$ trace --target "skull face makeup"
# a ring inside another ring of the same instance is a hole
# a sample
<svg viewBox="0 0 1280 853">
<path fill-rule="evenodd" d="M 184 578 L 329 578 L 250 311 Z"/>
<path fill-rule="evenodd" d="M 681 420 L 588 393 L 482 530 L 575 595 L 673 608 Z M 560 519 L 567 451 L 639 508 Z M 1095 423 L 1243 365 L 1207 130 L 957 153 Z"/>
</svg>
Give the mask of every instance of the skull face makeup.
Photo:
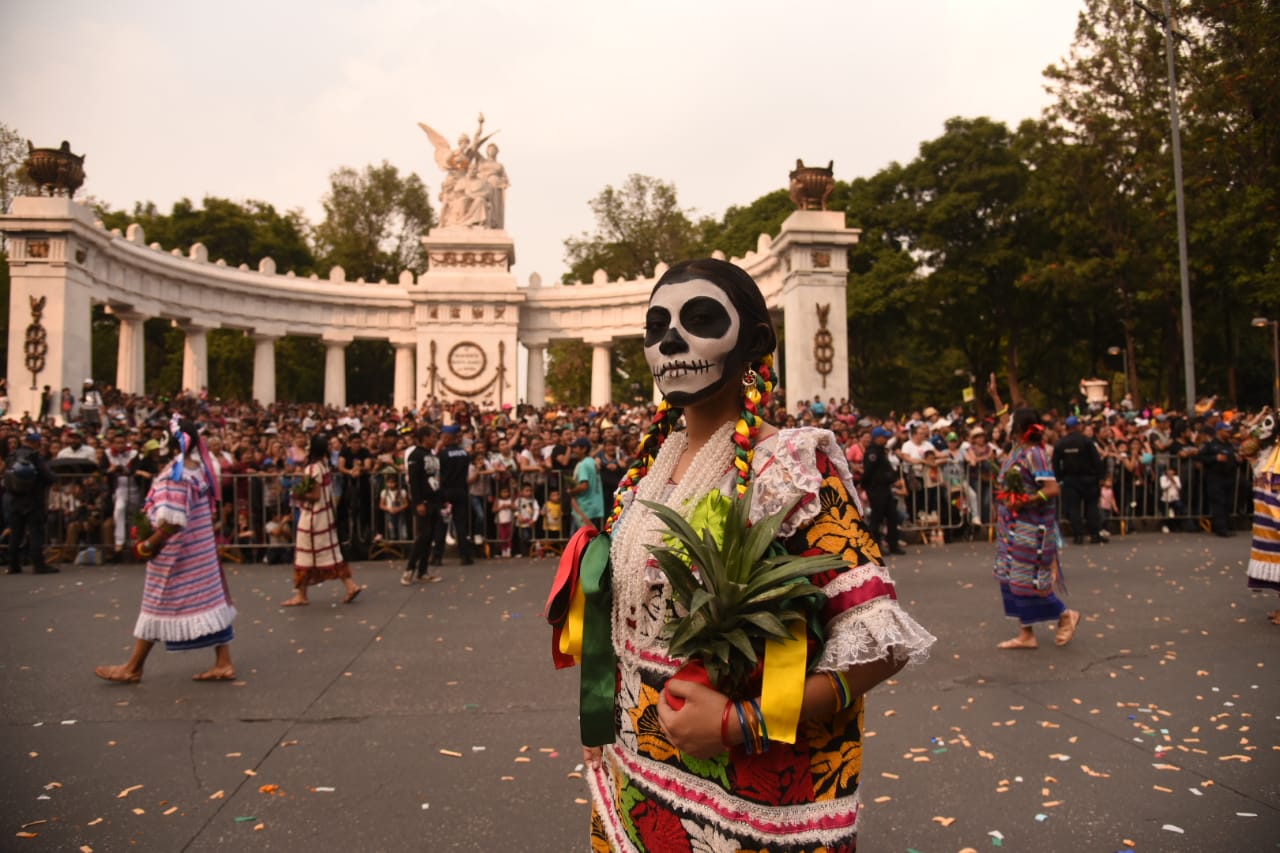
<svg viewBox="0 0 1280 853">
<path fill-rule="evenodd" d="M 658 387 L 672 404 L 683 407 L 707 398 L 723 387 L 739 347 L 742 320 L 738 311 L 722 288 L 709 280 L 699 278 L 657 286 L 651 296 L 645 322 L 645 355 Z"/>
</svg>

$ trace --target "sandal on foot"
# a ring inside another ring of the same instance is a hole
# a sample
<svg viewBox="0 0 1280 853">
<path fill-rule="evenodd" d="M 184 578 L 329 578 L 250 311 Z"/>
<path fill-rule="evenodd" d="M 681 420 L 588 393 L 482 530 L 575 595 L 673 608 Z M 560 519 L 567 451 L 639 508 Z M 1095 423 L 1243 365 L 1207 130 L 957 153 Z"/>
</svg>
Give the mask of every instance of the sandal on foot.
<svg viewBox="0 0 1280 853">
<path fill-rule="evenodd" d="M 1070 642 L 1076 632 L 1077 626 L 1081 618 L 1081 614 L 1078 611 L 1070 610 L 1064 614 L 1067 620 L 1065 624 L 1060 620 L 1055 636 L 1055 644 L 1058 646 L 1064 646 Z"/>
<path fill-rule="evenodd" d="M 292 607 L 309 605 L 309 601 L 300 599 L 290 599 L 281 603 L 281 607 Z"/>
<path fill-rule="evenodd" d="M 192 677 L 192 681 L 234 681 L 236 677 L 234 671 L 226 672 L 220 672 L 213 669 L 200 673 Z"/>
<path fill-rule="evenodd" d="M 117 683 L 135 684 L 141 682 L 141 673 L 124 674 L 120 672 L 121 667 L 117 666 L 98 666 L 93 670 L 97 676 L 105 680 Z"/>
<path fill-rule="evenodd" d="M 1025 649 L 1034 650 L 1038 648 L 1038 642 L 1033 638 L 1030 640 L 1025 640 L 1021 637 L 1016 637 L 997 644 L 997 648 L 1007 650 Z"/>
<path fill-rule="evenodd" d="M 363 587 L 357 587 L 352 590 L 344 597 L 343 602 L 345 604 L 351 604 L 362 591 Z"/>
</svg>

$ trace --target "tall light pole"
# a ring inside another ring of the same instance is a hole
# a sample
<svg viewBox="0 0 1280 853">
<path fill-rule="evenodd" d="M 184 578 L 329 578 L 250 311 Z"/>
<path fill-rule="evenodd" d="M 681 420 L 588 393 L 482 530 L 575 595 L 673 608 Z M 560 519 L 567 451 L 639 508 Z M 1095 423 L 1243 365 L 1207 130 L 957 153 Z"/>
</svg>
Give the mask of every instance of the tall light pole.
<svg viewBox="0 0 1280 853">
<path fill-rule="evenodd" d="M 1172 146 L 1179 255 L 1179 259 L 1185 390 L 1187 402 L 1186 409 L 1187 413 L 1195 412 L 1195 375 L 1192 321 L 1189 287 L 1189 271 L 1183 187 L 1180 126 L 1176 79 L 1174 37 L 1187 40 L 1185 35 L 1176 31 L 1173 26 L 1172 14 L 1169 0 L 1162 0 L 1163 15 L 1156 12 L 1140 0 L 1134 2 L 1151 18 L 1160 22 L 1164 30 L 1168 73 Z"/>
<path fill-rule="evenodd" d="M 1119 355 L 1122 359 L 1123 383 L 1123 392 L 1125 396 L 1129 396 L 1129 386 L 1128 381 L 1129 377 L 1127 367 L 1127 353 L 1125 349 L 1119 346 L 1112 346 L 1108 348 L 1107 353 L 1112 356 Z"/>
<path fill-rule="evenodd" d="M 1280 413 L 1280 320 L 1269 319 L 1262 317 L 1254 317 L 1251 322 L 1251 326 L 1263 328 L 1270 326 L 1272 331 L 1273 342 L 1273 368 L 1274 376 L 1273 399 L 1273 409 Z"/>
</svg>

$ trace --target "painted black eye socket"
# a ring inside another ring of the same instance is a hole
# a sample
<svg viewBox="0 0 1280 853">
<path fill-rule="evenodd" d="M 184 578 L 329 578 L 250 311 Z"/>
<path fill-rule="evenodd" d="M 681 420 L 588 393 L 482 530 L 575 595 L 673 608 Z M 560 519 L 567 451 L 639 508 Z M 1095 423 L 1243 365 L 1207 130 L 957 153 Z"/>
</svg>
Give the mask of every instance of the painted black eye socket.
<svg viewBox="0 0 1280 853">
<path fill-rule="evenodd" d="M 682 306 L 680 312 L 681 325 L 689 332 L 702 338 L 719 338 L 725 336 L 732 324 L 732 319 L 721 302 L 710 297 L 700 296 L 692 298 Z"/>
<path fill-rule="evenodd" d="M 670 326 L 671 316 L 669 311 L 665 308 L 656 306 L 648 309 L 645 319 L 645 332 L 644 345 L 648 348 L 659 343 L 665 335 Z"/>
</svg>

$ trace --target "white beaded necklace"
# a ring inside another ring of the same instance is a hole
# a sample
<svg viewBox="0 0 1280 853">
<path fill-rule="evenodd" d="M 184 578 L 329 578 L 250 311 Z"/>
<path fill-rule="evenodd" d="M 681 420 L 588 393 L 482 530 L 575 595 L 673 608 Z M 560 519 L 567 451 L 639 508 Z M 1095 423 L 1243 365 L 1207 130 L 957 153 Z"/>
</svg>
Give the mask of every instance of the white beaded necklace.
<svg viewBox="0 0 1280 853">
<path fill-rule="evenodd" d="M 735 448 L 731 438 L 736 424 L 731 421 L 720 427 L 698 452 L 678 485 L 664 498 L 671 476 L 688 446 L 688 436 L 684 431 L 669 435 L 637 489 L 635 498 L 616 524 L 611 547 L 614 598 L 613 607 L 613 645 L 620 658 L 625 655 L 626 634 L 633 632 L 636 648 L 654 646 L 664 624 L 664 606 L 652 614 L 647 606 L 655 586 L 665 587 L 665 578 L 659 570 L 647 571 L 651 554 L 648 547 L 660 544 L 665 527 L 653 512 L 638 501 L 660 501 L 686 515 L 691 509 L 690 498 L 699 499 L 713 489 L 721 488 L 727 473 L 731 471 Z M 635 629 L 629 629 L 628 620 L 634 621 Z"/>
</svg>

